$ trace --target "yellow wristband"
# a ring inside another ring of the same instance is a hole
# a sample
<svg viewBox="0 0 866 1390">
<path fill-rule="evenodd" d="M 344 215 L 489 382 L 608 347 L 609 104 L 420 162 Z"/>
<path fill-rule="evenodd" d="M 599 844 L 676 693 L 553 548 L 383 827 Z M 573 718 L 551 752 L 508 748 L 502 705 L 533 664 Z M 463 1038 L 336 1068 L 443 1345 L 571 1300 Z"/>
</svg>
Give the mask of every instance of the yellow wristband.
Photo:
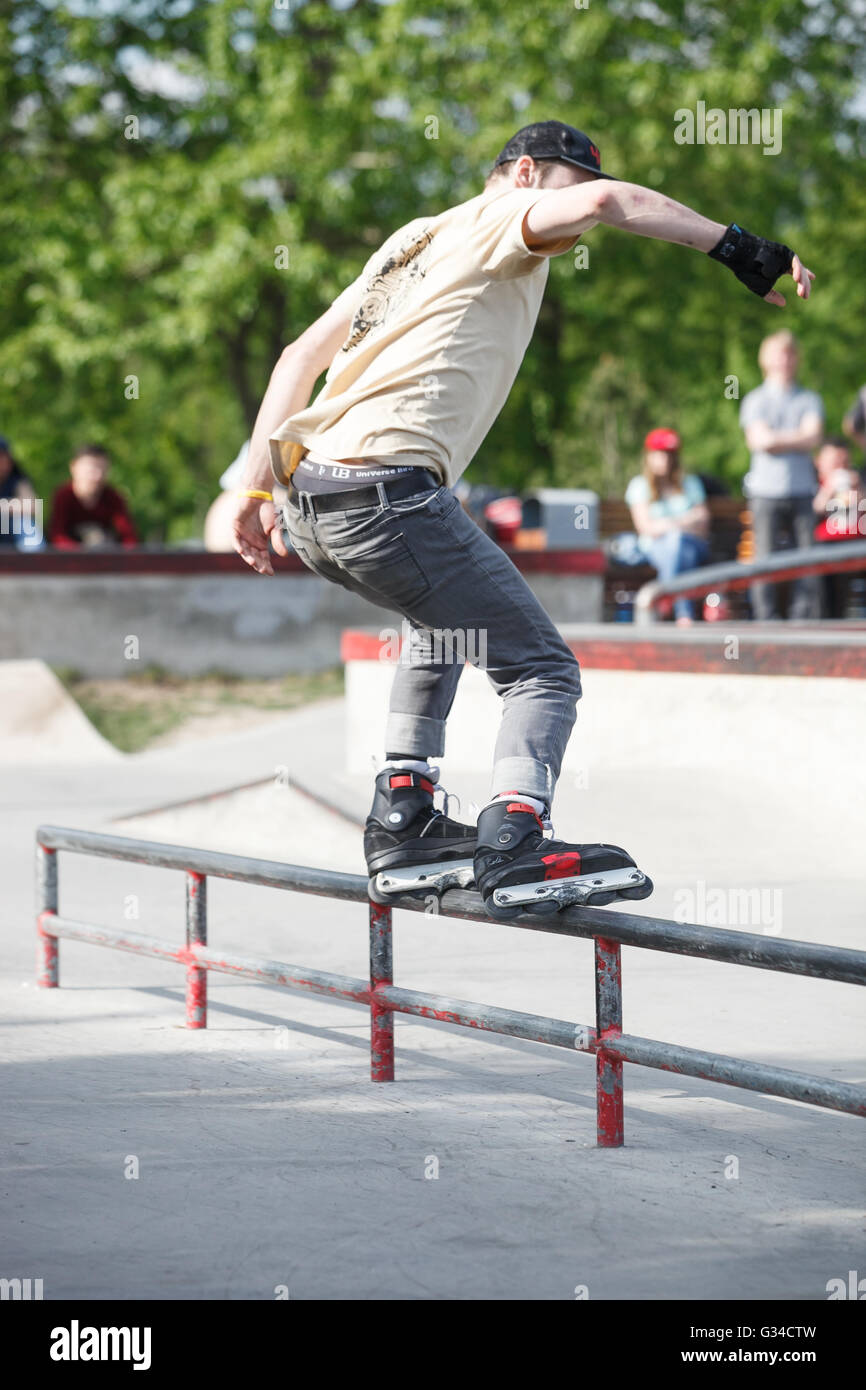
<svg viewBox="0 0 866 1390">
<path fill-rule="evenodd" d="M 239 489 L 236 494 L 238 496 L 271 501 L 273 500 L 273 494 L 264 490 L 252 489 Z"/>
</svg>

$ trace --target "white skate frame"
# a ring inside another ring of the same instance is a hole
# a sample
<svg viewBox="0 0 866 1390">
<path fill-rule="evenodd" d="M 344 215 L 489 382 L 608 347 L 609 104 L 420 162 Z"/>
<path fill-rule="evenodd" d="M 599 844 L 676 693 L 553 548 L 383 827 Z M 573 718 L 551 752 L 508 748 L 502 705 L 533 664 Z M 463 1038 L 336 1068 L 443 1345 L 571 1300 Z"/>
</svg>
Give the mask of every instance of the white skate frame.
<svg viewBox="0 0 866 1390">
<path fill-rule="evenodd" d="M 590 874 L 546 880 L 494 889 L 492 899 L 495 906 L 514 908 L 541 901 L 555 901 L 562 907 L 572 903 L 578 905 L 591 903 L 592 898 L 603 892 L 639 887 L 647 882 L 646 875 L 637 869 L 625 868 Z"/>
<path fill-rule="evenodd" d="M 472 857 L 442 863 L 380 871 L 375 877 L 375 885 L 378 892 L 389 897 L 411 892 L 433 892 L 440 894 L 452 888 L 465 888 L 474 886 L 474 870 Z"/>
</svg>

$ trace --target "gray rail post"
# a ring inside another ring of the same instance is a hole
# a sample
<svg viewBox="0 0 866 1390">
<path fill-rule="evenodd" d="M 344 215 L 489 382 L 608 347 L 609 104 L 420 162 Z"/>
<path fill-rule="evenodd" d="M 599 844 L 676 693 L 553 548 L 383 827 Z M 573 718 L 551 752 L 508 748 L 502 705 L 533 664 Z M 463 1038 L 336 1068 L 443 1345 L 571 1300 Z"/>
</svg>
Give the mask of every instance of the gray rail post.
<svg viewBox="0 0 866 1390">
<path fill-rule="evenodd" d="M 185 876 L 186 882 L 186 944 L 188 952 L 195 944 L 207 945 L 207 880 L 204 874 L 187 869 Z M 198 1029 L 207 1027 L 207 969 L 194 963 L 194 957 L 187 959 L 186 974 L 186 1027 Z"/>
<path fill-rule="evenodd" d="M 375 903 L 371 898 L 369 905 L 370 971 L 371 1080 L 375 1082 L 394 1081 L 394 1014 L 392 1009 L 381 1005 L 377 998 L 379 989 L 393 984 L 392 913 L 391 905 Z"/>
<path fill-rule="evenodd" d="M 621 952 L 619 943 L 600 937 L 595 937 L 596 1026 L 599 1043 L 596 1058 L 597 1140 L 598 1147 L 620 1147 L 624 1142 L 623 1091 L 623 1062 L 613 1057 L 603 1048 L 603 1040 L 619 1038 L 622 1034 L 622 997 Z"/>
<path fill-rule="evenodd" d="M 58 880 L 57 851 L 37 842 L 36 870 L 37 876 L 37 960 L 36 983 L 39 988 L 56 988 L 59 984 L 59 949 L 58 940 L 47 928 L 50 918 L 58 916 Z"/>
</svg>

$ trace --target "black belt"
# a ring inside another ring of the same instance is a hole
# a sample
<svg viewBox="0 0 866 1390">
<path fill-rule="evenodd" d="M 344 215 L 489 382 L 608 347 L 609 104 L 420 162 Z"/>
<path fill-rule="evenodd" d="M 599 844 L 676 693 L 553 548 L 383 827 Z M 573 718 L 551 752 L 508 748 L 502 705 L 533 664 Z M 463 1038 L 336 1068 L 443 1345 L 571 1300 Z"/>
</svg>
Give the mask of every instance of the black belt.
<svg viewBox="0 0 866 1390">
<path fill-rule="evenodd" d="M 297 488 L 292 477 L 289 501 L 298 507 L 297 496 L 302 494 L 312 506 L 315 514 L 359 508 L 378 504 L 380 500 L 378 487 L 384 487 L 389 498 L 407 497 L 427 490 L 432 491 L 438 489 L 439 483 L 432 471 L 420 468 L 413 468 L 413 476 L 406 475 L 384 480 L 381 484 L 358 488 L 338 490 L 330 493 L 308 493 L 302 488 Z M 430 486 L 426 489 L 422 485 L 426 482 Z"/>
</svg>

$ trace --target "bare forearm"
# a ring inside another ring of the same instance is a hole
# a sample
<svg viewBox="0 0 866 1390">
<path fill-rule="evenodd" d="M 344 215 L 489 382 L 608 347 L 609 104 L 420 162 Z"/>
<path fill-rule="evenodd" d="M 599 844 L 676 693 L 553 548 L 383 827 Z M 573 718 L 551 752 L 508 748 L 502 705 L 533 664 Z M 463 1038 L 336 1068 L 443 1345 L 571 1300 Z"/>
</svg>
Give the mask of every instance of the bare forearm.
<svg viewBox="0 0 866 1390">
<path fill-rule="evenodd" d="M 291 347 L 285 350 L 274 368 L 255 422 L 241 487 L 251 489 L 271 490 L 273 480 L 268 441 L 286 418 L 306 408 L 318 375 L 317 364 L 304 354 Z"/>
<path fill-rule="evenodd" d="M 809 429 L 811 430 L 779 431 L 775 432 L 772 442 L 766 447 L 765 451 L 772 454 L 787 452 L 809 452 L 820 445 L 822 438 L 822 430 Z"/>
<path fill-rule="evenodd" d="M 717 245 L 726 229 L 726 225 L 709 219 L 663 194 L 636 184 L 616 181 L 606 185 L 598 216 L 601 222 L 635 234 L 671 242 L 707 252 Z"/>
</svg>

